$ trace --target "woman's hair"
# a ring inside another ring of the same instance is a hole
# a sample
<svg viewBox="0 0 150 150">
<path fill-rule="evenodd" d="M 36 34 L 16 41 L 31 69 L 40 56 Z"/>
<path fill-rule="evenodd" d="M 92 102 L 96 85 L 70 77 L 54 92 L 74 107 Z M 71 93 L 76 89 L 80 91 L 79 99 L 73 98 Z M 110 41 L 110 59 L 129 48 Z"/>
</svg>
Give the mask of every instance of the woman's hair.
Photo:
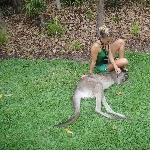
<svg viewBox="0 0 150 150">
<path fill-rule="evenodd" d="M 112 34 L 109 29 L 110 28 L 108 28 L 104 25 L 100 27 L 99 28 L 99 34 L 100 38 L 111 37 L 112 35 Z"/>
</svg>

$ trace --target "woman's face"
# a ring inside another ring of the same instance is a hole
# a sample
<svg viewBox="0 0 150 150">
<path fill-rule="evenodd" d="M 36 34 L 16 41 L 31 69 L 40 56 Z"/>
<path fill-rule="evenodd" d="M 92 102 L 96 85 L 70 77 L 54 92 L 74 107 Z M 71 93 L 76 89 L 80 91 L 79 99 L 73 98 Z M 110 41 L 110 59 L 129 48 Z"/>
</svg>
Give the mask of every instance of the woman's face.
<svg viewBox="0 0 150 150">
<path fill-rule="evenodd" d="M 101 41 L 105 44 L 110 44 L 112 42 L 112 38 L 110 37 L 104 37 L 106 38 L 102 38 Z"/>
</svg>

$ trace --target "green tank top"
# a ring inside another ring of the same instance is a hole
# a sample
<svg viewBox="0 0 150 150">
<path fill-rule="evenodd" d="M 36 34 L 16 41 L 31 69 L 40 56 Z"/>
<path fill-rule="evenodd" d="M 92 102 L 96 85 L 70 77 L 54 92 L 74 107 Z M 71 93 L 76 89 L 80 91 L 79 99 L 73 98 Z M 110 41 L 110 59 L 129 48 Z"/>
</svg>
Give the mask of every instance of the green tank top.
<svg viewBox="0 0 150 150">
<path fill-rule="evenodd" d="M 103 64 L 108 63 L 108 51 L 107 53 L 106 49 L 102 48 L 101 51 L 99 51 L 97 56 L 96 65 L 100 65 Z"/>
</svg>

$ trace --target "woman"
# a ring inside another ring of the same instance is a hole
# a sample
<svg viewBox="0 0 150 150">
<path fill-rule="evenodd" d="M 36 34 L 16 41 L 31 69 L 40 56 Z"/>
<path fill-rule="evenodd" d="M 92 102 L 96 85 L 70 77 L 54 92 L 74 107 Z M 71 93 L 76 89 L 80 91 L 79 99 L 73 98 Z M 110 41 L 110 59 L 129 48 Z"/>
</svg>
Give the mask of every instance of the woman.
<svg viewBox="0 0 150 150">
<path fill-rule="evenodd" d="M 109 72 L 115 70 L 118 75 L 121 71 L 121 67 L 122 69 L 128 64 L 128 60 L 125 57 L 124 53 L 125 43 L 123 39 L 119 39 L 114 42 L 112 42 L 112 38 L 111 34 L 109 30 L 106 26 L 103 26 L 99 28 L 99 32 L 100 36 L 98 41 L 97 41 L 92 45 L 91 52 L 91 59 L 90 70 L 90 74 L 94 73 L 92 72 L 100 73 Z M 118 59 L 114 59 L 116 58 L 116 54 L 120 55 Z"/>
</svg>

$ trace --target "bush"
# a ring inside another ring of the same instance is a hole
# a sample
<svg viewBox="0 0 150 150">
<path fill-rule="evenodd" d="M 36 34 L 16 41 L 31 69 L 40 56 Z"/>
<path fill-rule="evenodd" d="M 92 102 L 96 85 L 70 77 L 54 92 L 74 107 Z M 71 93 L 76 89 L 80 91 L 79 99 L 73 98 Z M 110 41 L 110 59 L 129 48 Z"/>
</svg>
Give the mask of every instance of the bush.
<svg viewBox="0 0 150 150">
<path fill-rule="evenodd" d="M 127 3 L 133 4 L 134 3 L 139 3 L 145 6 L 150 6 L 150 0 L 106 0 L 104 1 L 105 3 L 105 8 L 108 9 L 114 9 L 115 10 L 119 8 L 119 9 L 122 8 L 123 5 Z"/>
<path fill-rule="evenodd" d="M 8 37 L 7 33 L 5 29 L 0 27 L 0 45 L 5 44 L 7 42 L 8 38 Z"/>
<path fill-rule="evenodd" d="M 47 34 L 50 36 L 60 36 L 64 34 L 65 30 L 63 26 L 61 25 L 60 21 L 56 18 L 53 20 L 48 22 L 47 25 L 46 30 L 47 28 Z"/>
<path fill-rule="evenodd" d="M 25 6 L 26 12 L 29 17 L 35 17 L 39 15 L 46 7 L 45 1 L 43 0 L 27 0 Z"/>
<path fill-rule="evenodd" d="M 143 5 L 148 6 L 150 5 L 150 0 L 131 0 L 131 2 L 143 4 Z"/>
<path fill-rule="evenodd" d="M 79 42 L 81 41 L 75 40 L 71 43 L 70 49 L 73 50 L 78 51 L 82 49 L 83 47 L 82 43 Z"/>
<path fill-rule="evenodd" d="M 85 14 L 86 18 L 90 20 L 94 19 L 94 14 L 91 9 L 88 9 Z"/>
<path fill-rule="evenodd" d="M 120 19 L 119 15 L 118 14 L 114 14 L 116 15 L 113 15 L 111 19 L 116 23 L 119 23 Z"/>
<path fill-rule="evenodd" d="M 14 12 L 19 12 L 21 10 L 23 3 L 24 0 L 0 0 L 0 7 L 3 8 L 1 9 L 6 8 L 10 6 L 16 11 Z"/>
<path fill-rule="evenodd" d="M 133 22 L 132 26 L 131 27 L 131 34 L 135 35 L 133 36 L 138 36 L 140 33 L 140 27 L 138 22 Z"/>
<path fill-rule="evenodd" d="M 122 0 L 106 0 L 105 3 L 105 7 L 107 8 L 111 8 L 115 9 L 116 8 L 120 8 L 121 6 Z"/>
<path fill-rule="evenodd" d="M 84 0 L 61 0 L 61 2 L 67 5 L 77 5 L 82 4 Z"/>
</svg>

